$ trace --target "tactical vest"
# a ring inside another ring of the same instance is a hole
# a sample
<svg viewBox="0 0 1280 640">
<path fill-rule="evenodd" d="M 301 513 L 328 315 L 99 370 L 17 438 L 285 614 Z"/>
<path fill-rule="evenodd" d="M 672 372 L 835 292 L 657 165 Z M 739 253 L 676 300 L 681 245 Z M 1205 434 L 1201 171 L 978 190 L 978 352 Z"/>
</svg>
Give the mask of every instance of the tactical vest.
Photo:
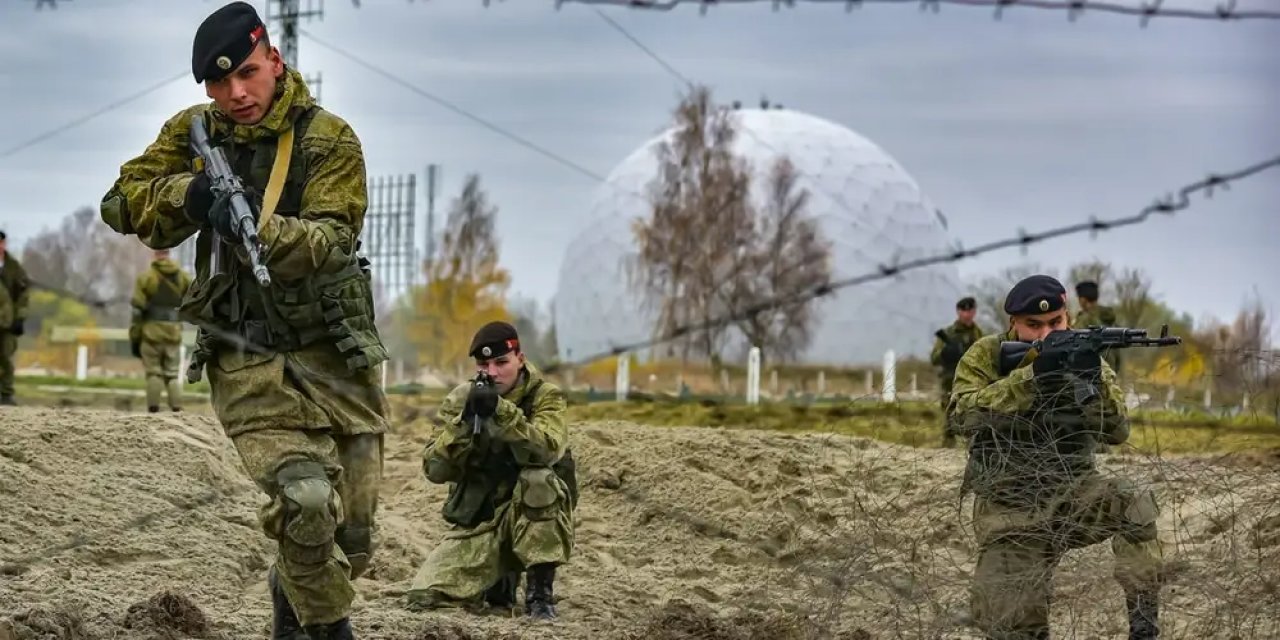
<svg viewBox="0 0 1280 640">
<path fill-rule="evenodd" d="M 389 358 L 376 329 L 369 262 L 357 254 L 361 243 L 357 239 L 350 263 L 337 273 L 315 275 L 287 282 L 275 277 L 265 292 L 246 267 L 233 259 L 224 262 L 237 265 L 233 272 L 216 277 L 211 274 L 211 255 L 217 241 L 211 230 L 203 229 L 197 240 L 197 264 L 201 266 L 201 287 L 183 303 L 182 316 L 198 326 L 212 325 L 222 332 L 236 334 L 249 343 L 276 352 L 292 351 L 323 341 L 331 341 L 346 358 L 348 369 L 354 372 L 370 368 Z M 226 128 L 211 129 L 211 144 L 222 147 L 234 172 L 241 177 L 255 204 L 259 204 L 269 180 L 276 153 L 277 138 L 267 138 L 247 144 L 237 143 Z M 302 148 L 309 126 L 322 109 L 314 105 L 295 120 L 292 156 L 274 216 L 296 217 L 300 214 L 308 164 Z M 234 344 L 202 329 L 192 359 L 192 379 L 219 344 Z"/>
<path fill-rule="evenodd" d="M 975 433 L 970 441 L 968 462 L 962 484 L 962 495 L 969 490 L 993 502 L 1015 508 L 1032 508 L 1046 504 L 1070 485 L 1072 480 L 1095 470 L 1096 432 L 1084 427 L 1085 417 L 1071 408 L 1043 407 L 1020 416 L 988 415 L 986 424 Z"/>
<path fill-rule="evenodd" d="M 179 320 L 178 309 L 183 300 L 184 292 L 179 290 L 180 273 L 176 272 L 168 276 L 156 270 L 157 288 L 150 298 L 142 311 L 143 319 L 147 321 L 174 322 Z"/>
<path fill-rule="evenodd" d="M 442 510 L 442 515 L 447 522 L 471 529 L 491 519 L 499 506 L 512 499 L 521 469 L 508 447 L 493 448 L 486 432 L 482 431 L 473 441 L 470 455 L 464 463 L 463 477 L 452 485 Z M 551 469 L 567 484 L 571 509 L 576 509 L 579 493 L 576 477 L 576 466 L 571 449 L 566 449 L 565 454 Z M 537 392 L 544 381 L 539 380 L 529 387 L 518 405 L 526 420 L 532 420 Z"/>
</svg>

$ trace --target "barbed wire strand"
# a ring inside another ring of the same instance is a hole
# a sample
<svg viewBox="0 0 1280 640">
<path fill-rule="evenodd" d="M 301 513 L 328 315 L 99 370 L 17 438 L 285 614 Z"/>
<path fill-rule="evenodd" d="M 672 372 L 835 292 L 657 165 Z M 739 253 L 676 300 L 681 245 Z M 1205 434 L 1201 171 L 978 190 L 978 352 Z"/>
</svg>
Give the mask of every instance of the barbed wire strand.
<svg viewBox="0 0 1280 640">
<path fill-rule="evenodd" d="M 1033 9 L 1065 11 L 1072 22 L 1088 11 L 1137 16 L 1141 18 L 1141 26 L 1145 27 L 1150 19 L 1158 17 L 1227 21 L 1236 21 L 1256 19 L 1280 19 L 1280 11 L 1266 10 L 1244 10 L 1237 8 L 1237 0 L 1228 0 L 1215 6 L 1212 10 L 1165 8 L 1162 0 L 1155 0 L 1136 5 L 1107 2 L 1092 2 L 1085 0 L 665 0 L 556 0 L 556 9 L 565 4 L 578 4 L 596 6 L 616 6 L 641 10 L 670 11 L 681 5 L 698 5 L 703 16 L 709 7 L 736 4 L 751 4 L 770 1 L 776 11 L 782 7 L 793 8 L 800 2 L 843 5 L 847 13 L 868 4 L 918 5 L 921 11 L 931 10 L 937 14 L 943 5 L 994 8 L 994 18 L 999 20 L 1005 10 L 1013 7 Z"/>
<path fill-rule="evenodd" d="M 1021 231 L 1014 237 L 993 241 L 967 249 L 958 244 L 952 252 L 879 266 L 876 271 L 832 281 L 815 287 L 766 300 L 708 321 L 683 325 L 664 335 L 615 346 L 609 350 L 566 363 L 549 366 L 548 370 L 579 366 L 672 341 L 700 331 L 717 328 L 781 306 L 794 305 L 825 296 L 843 288 L 896 277 L 904 272 L 929 266 L 958 261 L 1005 248 L 1024 247 L 1049 239 L 1086 232 L 1093 234 L 1149 221 L 1154 214 L 1171 214 L 1190 207 L 1190 194 L 1203 192 L 1208 199 L 1217 187 L 1227 188 L 1231 183 L 1280 165 L 1280 155 L 1233 172 L 1214 174 L 1180 188 L 1176 194 L 1157 199 L 1134 216 L 1104 220 L 1092 217 L 1086 222 L 1063 226 L 1036 233 Z"/>
</svg>

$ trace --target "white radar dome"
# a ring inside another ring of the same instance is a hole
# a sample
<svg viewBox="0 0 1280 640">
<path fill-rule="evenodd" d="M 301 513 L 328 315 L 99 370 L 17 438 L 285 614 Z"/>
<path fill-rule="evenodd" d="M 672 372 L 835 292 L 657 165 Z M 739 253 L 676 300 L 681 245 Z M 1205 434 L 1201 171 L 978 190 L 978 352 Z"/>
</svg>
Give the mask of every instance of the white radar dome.
<svg viewBox="0 0 1280 640">
<path fill-rule="evenodd" d="M 759 211 L 768 173 L 779 156 L 789 157 L 798 175 L 796 188 L 809 190 L 808 214 L 831 245 L 832 282 L 877 271 L 880 266 L 948 252 L 949 240 L 935 208 L 909 174 L 881 148 L 850 129 L 811 115 L 782 109 L 742 109 L 733 111 L 737 132 L 732 150 L 751 164 L 754 203 Z M 570 243 L 564 255 L 553 312 L 560 359 L 573 362 L 653 337 L 654 315 L 646 312 L 642 292 L 629 287 L 624 261 L 637 252 L 631 223 L 650 215 L 649 186 L 659 169 L 656 151 L 661 141 L 673 139 L 674 127 L 645 143 L 620 163 L 594 192 L 589 222 Z M 955 303 L 962 295 L 957 268 L 950 262 L 905 271 L 894 277 L 841 288 L 818 300 L 810 345 L 798 357 L 801 363 L 843 366 L 879 363 L 890 348 L 899 356 L 928 357 L 935 330 L 953 321 Z M 745 342 L 734 328 L 723 358 L 745 363 Z"/>
</svg>

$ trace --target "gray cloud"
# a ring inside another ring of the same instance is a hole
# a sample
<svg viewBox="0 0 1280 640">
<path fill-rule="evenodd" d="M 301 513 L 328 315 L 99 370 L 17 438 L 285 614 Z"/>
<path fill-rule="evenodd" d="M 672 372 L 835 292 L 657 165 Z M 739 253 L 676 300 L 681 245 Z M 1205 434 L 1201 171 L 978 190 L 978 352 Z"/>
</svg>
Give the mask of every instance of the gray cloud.
<svg viewBox="0 0 1280 640">
<path fill-rule="evenodd" d="M 947 214 L 954 237 L 967 244 L 1081 220 L 1129 215 L 1166 191 L 1216 170 L 1233 169 L 1280 152 L 1280 131 L 1274 125 L 1280 69 L 1272 44 L 1280 34 L 1279 24 L 1157 20 L 1142 30 L 1134 19 L 1090 13 L 1075 24 L 1052 12 L 1011 11 L 998 23 L 986 11 L 947 7 L 938 15 L 922 14 L 913 7 L 870 6 L 849 16 L 837 7 L 806 5 L 775 13 L 764 4 L 714 9 L 701 18 L 692 7 L 663 15 L 613 10 L 610 14 L 687 76 L 712 85 L 721 99 L 753 103 L 762 96 L 850 127 L 888 150 Z M 603 175 L 665 124 L 680 86 L 667 73 L 585 7 L 544 2 L 455 2 L 328 4 L 325 21 L 303 25 L 309 32 Z M 429 162 L 444 165 L 446 205 L 466 172 L 481 172 L 501 210 L 499 228 L 515 290 L 545 300 L 554 294 L 565 244 L 586 222 L 593 181 L 458 116 L 303 38 L 300 66 L 323 73 L 322 102 L 352 124 L 365 144 L 371 175 L 422 171 Z M 0 120 L 0 150 L 189 67 L 190 33 L 216 2 L 86 0 L 37 14 L 27 3 L 0 4 L 0 56 L 13 63 L 0 78 L 6 116 Z M 1254 289 L 1274 308 L 1280 303 L 1276 250 L 1280 181 L 1266 173 L 1172 218 L 1101 235 L 1057 240 L 1031 249 L 1026 259 L 1056 265 L 1094 256 L 1148 269 L 1168 303 L 1197 315 L 1229 316 Z M 96 204 L 123 160 L 143 150 L 165 118 L 203 97 L 202 90 L 187 79 L 7 159 L 0 159 L 0 220 L 16 243 L 79 206 Z M 1024 259 L 1013 250 L 962 263 L 962 274 L 976 274 Z M 1213 1 L 1165 4 L 1213 6 Z"/>
</svg>

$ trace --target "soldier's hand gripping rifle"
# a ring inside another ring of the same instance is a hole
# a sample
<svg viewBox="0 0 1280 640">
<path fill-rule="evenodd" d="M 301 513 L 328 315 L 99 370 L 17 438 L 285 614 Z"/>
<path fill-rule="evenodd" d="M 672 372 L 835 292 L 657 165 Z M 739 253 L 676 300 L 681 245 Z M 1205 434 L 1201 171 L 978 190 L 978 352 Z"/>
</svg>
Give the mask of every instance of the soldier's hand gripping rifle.
<svg viewBox="0 0 1280 640">
<path fill-rule="evenodd" d="M 477 391 L 483 393 L 496 393 L 494 387 L 496 383 L 492 376 L 485 372 L 481 371 L 475 377 L 472 381 L 472 394 L 476 394 Z M 473 421 L 472 430 L 472 435 L 479 435 L 482 430 L 482 419 L 474 410 L 471 412 Z M 473 398 L 468 398 L 469 401 Z"/>
<path fill-rule="evenodd" d="M 1159 338 L 1149 338 L 1145 329 L 1091 326 L 1086 329 L 1059 330 L 1051 333 L 1043 339 L 1032 342 L 1008 341 L 1001 342 L 999 356 L 999 371 L 1002 376 L 1006 375 L 1019 365 L 1031 349 L 1035 349 L 1039 358 L 1050 358 L 1061 362 L 1061 371 L 1071 380 L 1076 406 L 1087 404 L 1099 395 L 1096 384 L 1100 379 L 1101 356 L 1106 350 L 1136 347 L 1161 347 L 1181 344 L 1182 338 L 1168 335 L 1168 325 L 1163 325 Z"/>
<path fill-rule="evenodd" d="M 222 149 L 211 145 L 203 119 L 200 115 L 193 115 L 190 124 L 190 144 L 192 149 L 203 161 L 204 171 L 209 177 L 211 191 L 216 201 L 227 198 L 231 219 L 231 228 L 235 237 L 226 240 L 238 242 L 246 251 L 254 277 L 264 288 L 272 282 L 268 271 L 261 261 L 261 246 L 257 231 L 257 225 L 253 211 L 245 193 L 243 185 L 232 169 Z"/>
</svg>

